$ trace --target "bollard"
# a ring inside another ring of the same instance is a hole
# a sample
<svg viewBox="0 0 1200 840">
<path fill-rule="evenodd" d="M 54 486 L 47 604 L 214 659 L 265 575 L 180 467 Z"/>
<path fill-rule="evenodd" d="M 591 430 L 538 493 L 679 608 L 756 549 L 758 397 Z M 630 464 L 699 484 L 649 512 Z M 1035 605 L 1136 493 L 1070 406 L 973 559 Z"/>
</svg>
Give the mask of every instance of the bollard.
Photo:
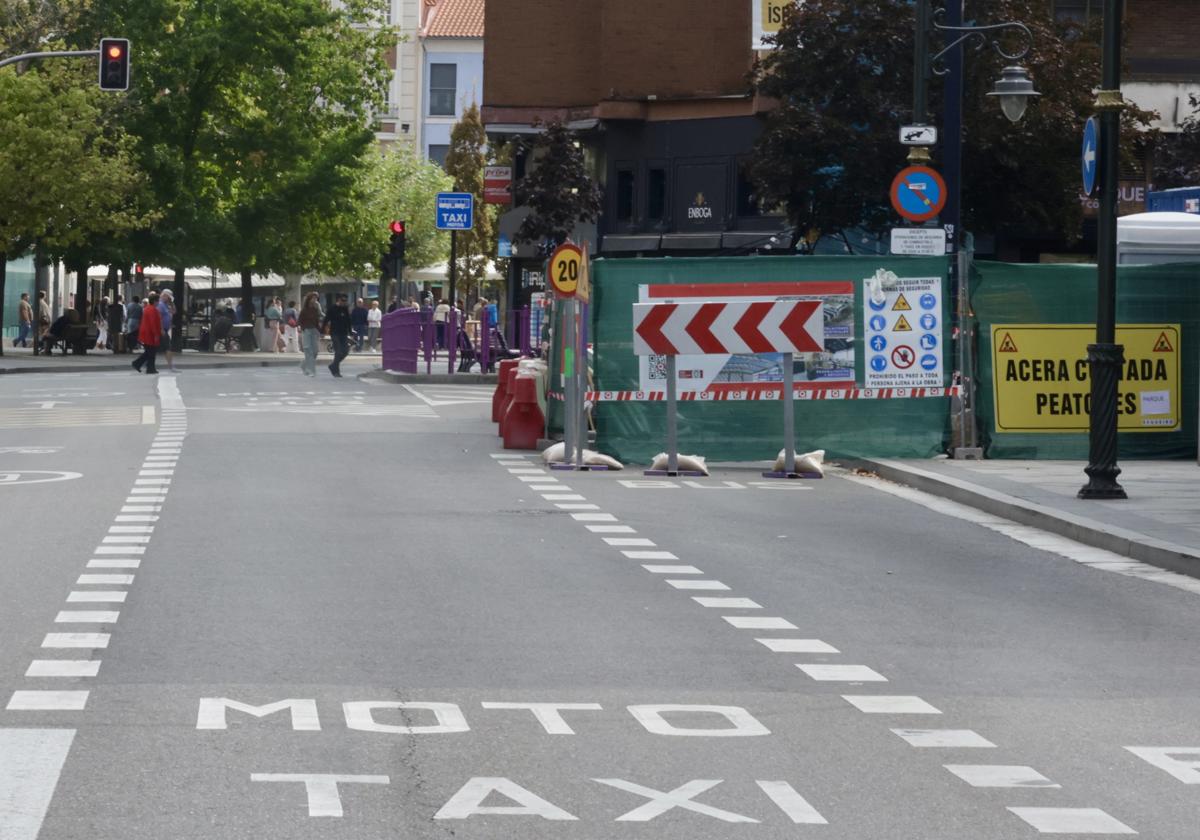
<svg viewBox="0 0 1200 840">
<path fill-rule="evenodd" d="M 513 365 L 504 373 L 505 387 L 505 397 L 500 407 L 498 421 L 499 423 L 498 434 L 503 437 L 506 420 L 508 411 L 513 402 L 515 394 L 515 380 L 519 373 L 517 365 Z"/>
<path fill-rule="evenodd" d="M 492 400 L 492 421 L 499 423 L 503 416 L 503 409 L 507 407 L 508 385 L 508 373 L 517 367 L 519 360 L 515 359 L 505 359 L 500 362 L 497 384 Z"/>
<path fill-rule="evenodd" d="M 515 449 L 536 450 L 544 426 L 545 420 L 537 398 L 537 378 L 529 375 L 517 376 L 515 369 L 513 373 L 512 400 L 502 424 L 503 432 L 503 444 L 505 449 Z"/>
</svg>

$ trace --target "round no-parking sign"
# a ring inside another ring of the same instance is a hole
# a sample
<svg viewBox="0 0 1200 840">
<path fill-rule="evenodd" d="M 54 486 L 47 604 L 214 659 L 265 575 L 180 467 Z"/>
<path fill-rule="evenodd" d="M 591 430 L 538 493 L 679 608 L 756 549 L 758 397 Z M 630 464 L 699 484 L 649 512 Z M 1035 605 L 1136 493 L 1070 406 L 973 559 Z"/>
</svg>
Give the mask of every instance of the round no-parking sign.
<svg viewBox="0 0 1200 840">
<path fill-rule="evenodd" d="M 890 196 L 893 207 L 904 218 L 914 222 L 923 222 L 933 218 L 944 208 L 947 197 L 947 190 L 945 182 L 939 173 L 929 167 L 913 166 L 904 169 L 896 176 L 891 186 Z"/>
</svg>

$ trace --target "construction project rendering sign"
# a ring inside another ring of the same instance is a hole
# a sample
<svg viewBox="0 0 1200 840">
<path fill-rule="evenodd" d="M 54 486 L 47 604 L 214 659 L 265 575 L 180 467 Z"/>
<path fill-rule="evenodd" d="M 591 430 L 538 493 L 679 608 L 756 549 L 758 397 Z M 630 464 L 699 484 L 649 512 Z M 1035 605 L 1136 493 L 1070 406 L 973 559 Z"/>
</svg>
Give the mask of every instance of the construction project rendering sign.
<svg viewBox="0 0 1200 840">
<path fill-rule="evenodd" d="M 1094 325 L 1030 324 L 991 326 L 996 431 L 1000 433 L 1059 432 L 1087 432 L 1092 399 L 1087 346 L 1095 341 Z M 1116 342 L 1124 346 L 1124 360 L 1118 392 L 1118 430 L 1124 432 L 1177 431 L 1180 427 L 1180 324 L 1138 325 L 1119 325 L 1116 330 Z"/>
</svg>

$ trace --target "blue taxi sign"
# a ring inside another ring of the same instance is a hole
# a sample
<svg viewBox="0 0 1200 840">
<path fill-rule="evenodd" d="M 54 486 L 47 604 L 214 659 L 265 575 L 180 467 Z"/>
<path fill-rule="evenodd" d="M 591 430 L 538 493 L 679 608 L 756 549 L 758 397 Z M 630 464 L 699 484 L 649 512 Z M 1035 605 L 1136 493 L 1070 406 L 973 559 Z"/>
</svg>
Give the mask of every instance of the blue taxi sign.
<svg viewBox="0 0 1200 840">
<path fill-rule="evenodd" d="M 473 228 L 473 214 L 474 196 L 470 193 L 438 193 L 436 201 L 436 228 L 440 230 L 468 230 Z"/>
</svg>

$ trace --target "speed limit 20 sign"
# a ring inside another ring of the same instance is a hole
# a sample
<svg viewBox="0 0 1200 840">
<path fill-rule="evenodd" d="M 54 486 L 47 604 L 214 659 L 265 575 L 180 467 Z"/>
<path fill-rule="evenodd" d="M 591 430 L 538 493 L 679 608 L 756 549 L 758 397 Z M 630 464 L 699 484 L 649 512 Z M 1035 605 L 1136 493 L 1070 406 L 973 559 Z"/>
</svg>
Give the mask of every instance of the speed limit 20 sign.
<svg viewBox="0 0 1200 840">
<path fill-rule="evenodd" d="M 568 243 L 558 247 L 551 256 L 549 264 L 550 283 L 559 297 L 570 298 L 576 295 L 581 274 L 583 270 L 583 253 L 578 246 Z"/>
</svg>

